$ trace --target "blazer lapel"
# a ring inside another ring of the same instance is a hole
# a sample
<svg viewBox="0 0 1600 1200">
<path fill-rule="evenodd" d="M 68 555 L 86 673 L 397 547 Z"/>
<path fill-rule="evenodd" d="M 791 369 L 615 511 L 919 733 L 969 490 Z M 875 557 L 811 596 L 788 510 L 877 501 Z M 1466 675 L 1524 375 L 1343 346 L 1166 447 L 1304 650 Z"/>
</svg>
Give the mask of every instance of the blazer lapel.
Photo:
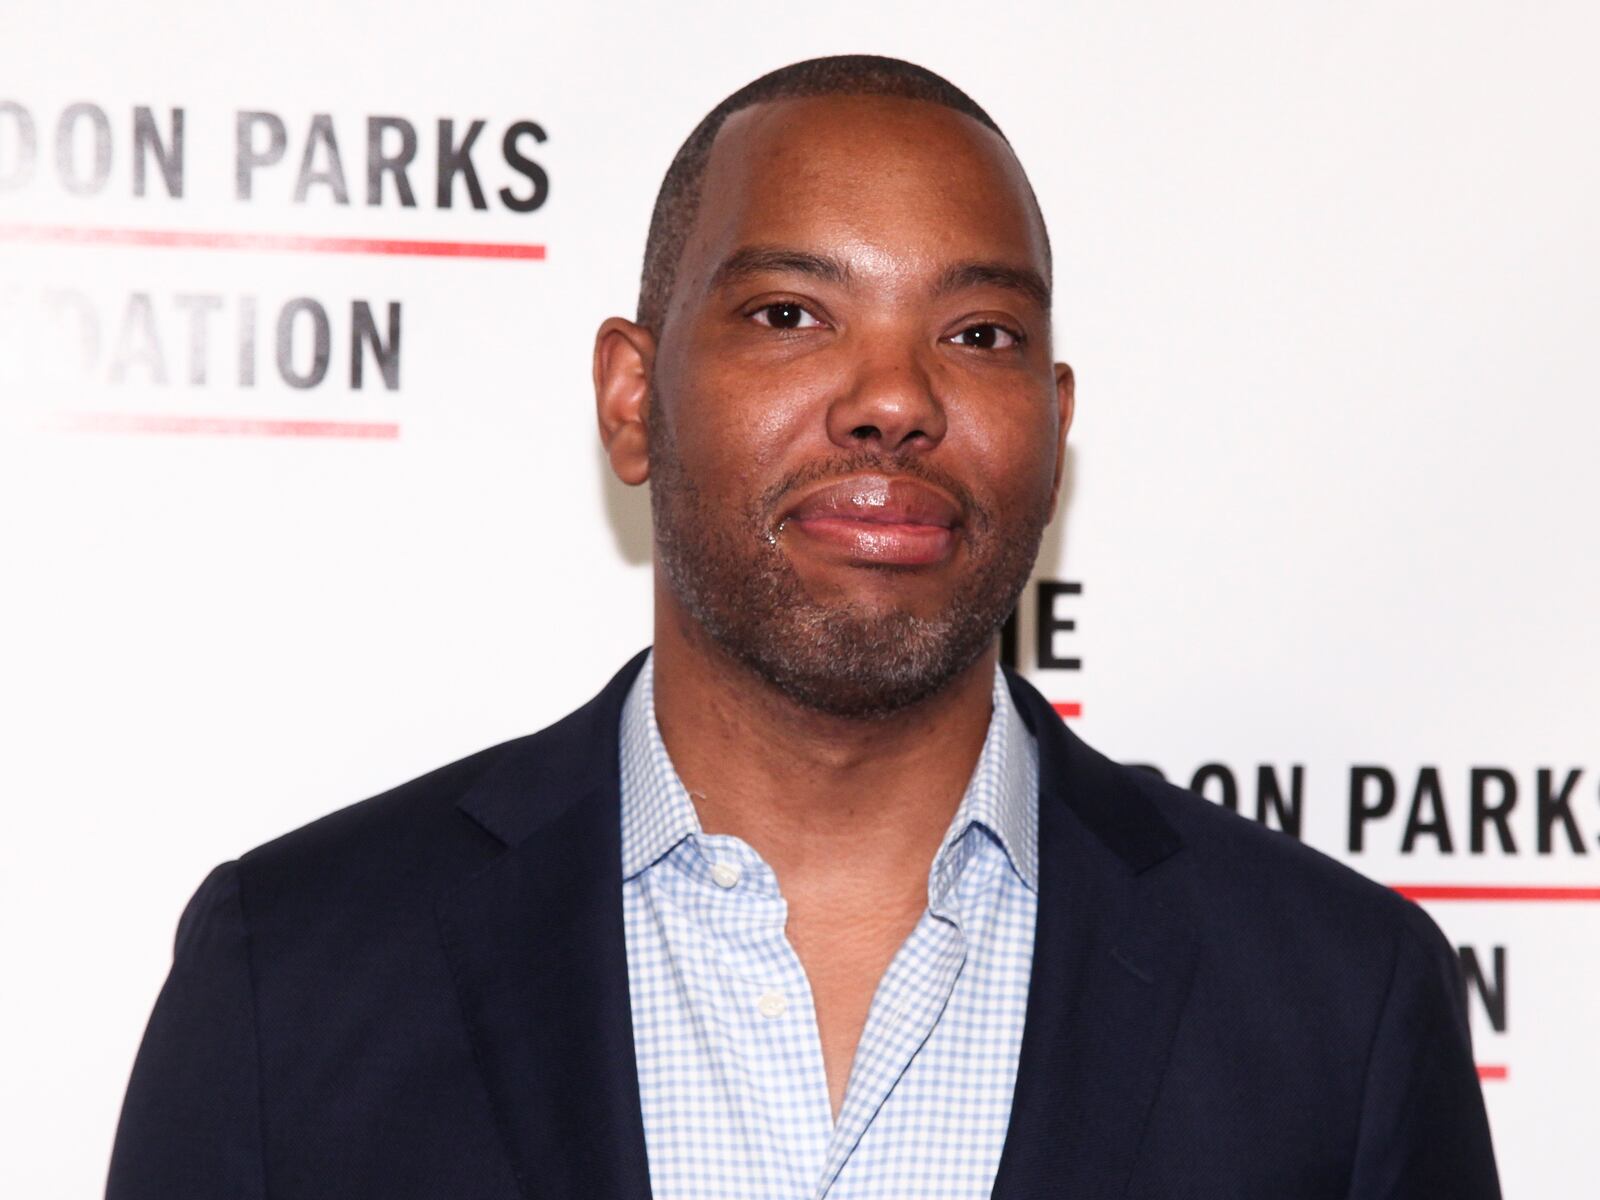
<svg viewBox="0 0 1600 1200">
<path fill-rule="evenodd" d="M 1032 975 L 1010 1125 L 992 1195 L 1003 1200 L 1064 1196 L 1085 1200 L 1124 1195 L 1194 972 L 1198 944 L 1189 920 L 1178 837 L 1157 810 L 1118 770 L 1072 735 L 1033 687 L 1011 675 L 1012 693 L 1036 737 L 1040 754 L 1040 884 Z"/>
<path fill-rule="evenodd" d="M 617 727 L 623 700 L 642 662 L 642 654 L 627 665 L 596 699 L 552 728 L 512 746 L 460 802 L 458 807 L 507 847 L 489 865 L 436 904 L 437 917 L 472 1046 L 518 1181 L 527 1197 L 597 1200 L 643 1200 L 650 1192 L 633 1044 L 621 893 Z"/>
<path fill-rule="evenodd" d="M 616 734 L 623 701 L 644 658 L 641 653 L 593 701 L 555 726 L 512 746 L 458 805 L 506 849 L 437 905 L 436 913 L 472 1045 L 522 1192 L 532 1199 L 643 1200 L 651 1195 L 633 1046 L 620 882 L 620 796 Z M 1040 885 L 1033 969 L 1011 1120 L 993 1193 L 1000 1200 L 1066 1195 L 1078 1200 L 1120 1196 L 1125 1189 L 1192 977 L 1198 947 L 1189 921 L 1178 838 L 1151 803 L 1118 770 L 1075 738 L 1033 688 L 1013 675 L 1011 688 L 1040 751 Z"/>
</svg>

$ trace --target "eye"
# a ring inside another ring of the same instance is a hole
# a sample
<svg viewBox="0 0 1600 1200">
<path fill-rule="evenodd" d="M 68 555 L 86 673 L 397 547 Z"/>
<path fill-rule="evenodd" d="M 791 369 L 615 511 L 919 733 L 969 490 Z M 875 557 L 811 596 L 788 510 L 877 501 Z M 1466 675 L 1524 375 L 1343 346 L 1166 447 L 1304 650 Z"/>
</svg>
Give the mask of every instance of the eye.
<svg viewBox="0 0 1600 1200">
<path fill-rule="evenodd" d="M 1010 349 L 1022 345 L 1023 336 L 1018 332 L 994 323 L 981 323 L 967 327 L 949 339 L 957 345 L 984 350 Z"/>
<path fill-rule="evenodd" d="M 821 326 L 821 322 L 807 310 L 797 303 L 785 301 L 764 305 L 749 315 L 759 323 L 779 330 L 789 330 Z"/>
</svg>

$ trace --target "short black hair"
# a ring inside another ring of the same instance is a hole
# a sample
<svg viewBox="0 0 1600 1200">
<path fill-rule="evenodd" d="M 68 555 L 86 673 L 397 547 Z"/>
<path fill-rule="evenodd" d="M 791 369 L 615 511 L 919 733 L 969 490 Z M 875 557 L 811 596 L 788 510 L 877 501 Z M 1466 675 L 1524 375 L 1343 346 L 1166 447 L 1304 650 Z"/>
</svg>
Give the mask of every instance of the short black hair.
<svg viewBox="0 0 1600 1200">
<path fill-rule="evenodd" d="M 996 122 L 967 94 L 941 76 L 921 66 L 895 58 L 872 55 L 839 55 L 806 60 L 771 71 L 729 95 L 702 119 L 677 152 L 664 177 L 656 199 L 646 243 L 637 312 L 638 323 L 660 333 L 683 249 L 697 214 L 705 171 L 714 139 L 729 116 L 755 104 L 782 99 L 839 95 L 896 97 L 934 103 L 969 116 L 1010 143 Z M 1029 199 L 1039 211 L 1029 185 Z"/>
</svg>

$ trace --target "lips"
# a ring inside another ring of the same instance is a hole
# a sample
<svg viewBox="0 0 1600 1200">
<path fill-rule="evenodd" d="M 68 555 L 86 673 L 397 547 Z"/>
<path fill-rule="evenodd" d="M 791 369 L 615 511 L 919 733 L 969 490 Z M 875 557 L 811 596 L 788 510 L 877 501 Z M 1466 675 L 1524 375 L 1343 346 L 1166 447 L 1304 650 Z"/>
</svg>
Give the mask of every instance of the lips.
<svg viewBox="0 0 1600 1200">
<path fill-rule="evenodd" d="M 960 506 L 944 492 L 913 478 L 868 474 L 833 480 L 804 494 L 784 515 L 779 531 L 795 533 L 819 550 L 849 561 L 880 565 L 921 566 L 937 564 L 953 553 L 962 516 Z"/>
</svg>

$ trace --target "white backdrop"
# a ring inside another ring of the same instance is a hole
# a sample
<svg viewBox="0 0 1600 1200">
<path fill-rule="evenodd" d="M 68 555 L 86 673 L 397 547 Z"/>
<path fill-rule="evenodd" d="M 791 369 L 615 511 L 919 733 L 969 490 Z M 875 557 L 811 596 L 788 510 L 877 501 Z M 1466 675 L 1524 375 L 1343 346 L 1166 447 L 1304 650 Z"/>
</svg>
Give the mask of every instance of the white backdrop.
<svg viewBox="0 0 1600 1200">
<path fill-rule="evenodd" d="M 1050 653 L 1079 667 L 1040 663 L 1034 592 L 1021 613 L 1018 661 L 1101 750 L 1205 786 L 1255 816 L 1262 766 L 1286 791 L 1300 768 L 1300 836 L 1383 882 L 1413 891 L 1479 968 L 1472 1024 L 1508 1196 L 1593 1197 L 1600 953 L 1600 495 L 1593 331 L 1600 322 L 1600 145 L 1594 136 L 1600 20 L 1588 4 L 843 4 L 231 4 L 8 1 L 0 15 L 0 768 L 5 790 L 0 845 L 0 1195 L 36 1198 L 97 1195 L 126 1078 L 185 900 L 211 866 L 294 826 L 489 743 L 537 728 L 587 698 L 649 634 L 646 498 L 608 483 L 594 442 L 588 350 L 601 317 L 631 312 L 649 207 L 668 159 L 703 111 L 757 73 L 813 54 L 870 51 L 911 58 L 950 76 L 996 116 L 1031 173 L 1056 241 L 1059 351 L 1079 376 L 1070 507 L 1048 538 L 1039 578 L 1080 585 L 1054 598 Z M 367 118 L 404 117 L 418 137 L 406 208 L 390 175 L 367 204 Z M 471 153 L 486 208 L 458 173 L 449 209 L 437 203 L 439 123 L 485 122 Z M 237 197 L 237 113 L 279 117 L 285 152 Z M 173 109 L 183 110 L 182 196 L 175 197 L 147 145 L 144 195 L 135 194 L 139 107 L 172 164 Z M 327 375 L 312 388 L 314 308 L 300 304 L 286 372 L 274 352 L 277 321 L 293 299 L 312 299 L 329 321 Z M 350 385 L 355 304 L 365 301 L 398 386 L 387 387 L 369 342 L 361 389 Z M 544 258 L 418 255 L 413 242 L 544 247 Z M 336 144 L 349 203 L 339 204 L 327 137 L 314 144 L 302 202 L 295 188 L 317 113 Z M 1381 809 L 1386 772 L 1394 805 L 1351 832 L 1352 803 Z"/>
</svg>

